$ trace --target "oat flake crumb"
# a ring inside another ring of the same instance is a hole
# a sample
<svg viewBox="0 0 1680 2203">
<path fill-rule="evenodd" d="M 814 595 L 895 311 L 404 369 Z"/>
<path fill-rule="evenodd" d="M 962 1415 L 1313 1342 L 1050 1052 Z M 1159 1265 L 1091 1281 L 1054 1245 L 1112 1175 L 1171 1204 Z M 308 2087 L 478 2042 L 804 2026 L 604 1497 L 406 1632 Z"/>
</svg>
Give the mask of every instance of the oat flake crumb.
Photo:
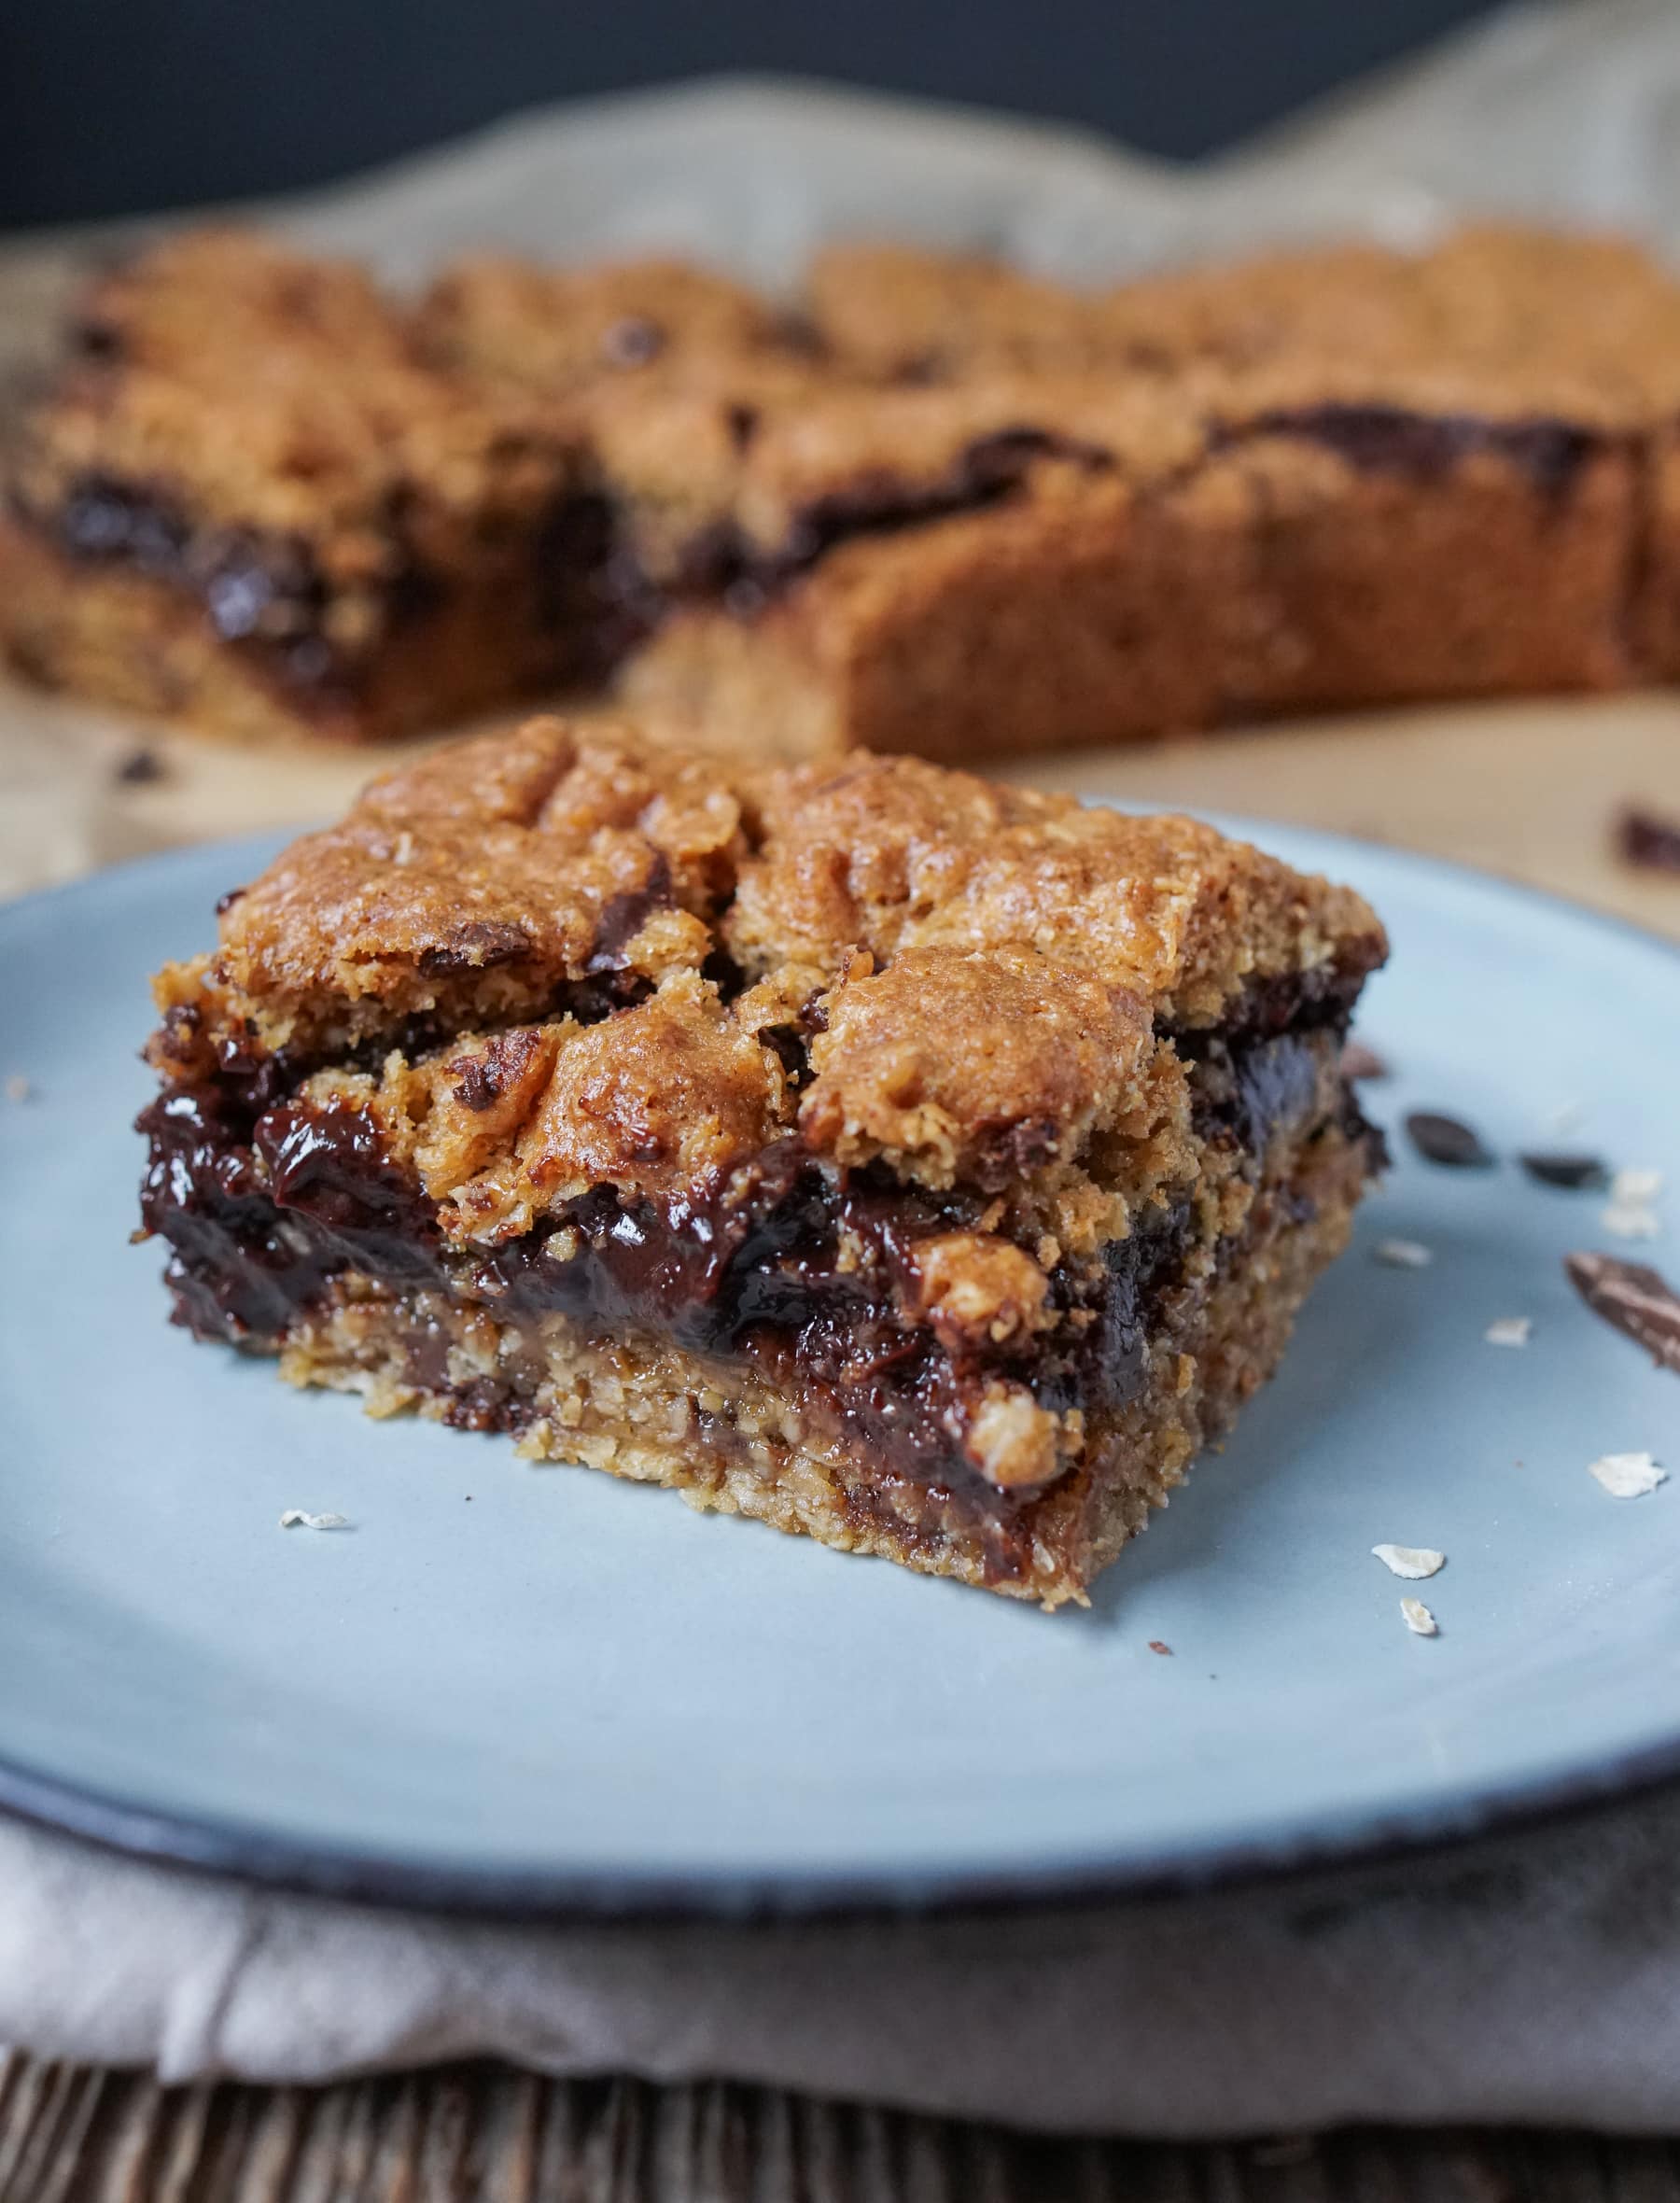
<svg viewBox="0 0 1680 2203">
<path fill-rule="evenodd" d="M 5 1087 L 6 1097 L 12 1102 L 21 1103 L 30 1098 L 32 1090 L 30 1080 L 22 1074 L 13 1074 L 6 1078 Z"/>
<path fill-rule="evenodd" d="M 1432 1577 L 1445 1565 L 1446 1554 L 1434 1549 L 1416 1548 L 1391 1543 L 1379 1543 L 1371 1549 L 1372 1553 L 1395 1576 L 1408 1579 L 1420 1579 Z"/>
<path fill-rule="evenodd" d="M 1619 1169 L 1612 1175 L 1611 1200 L 1615 1204 L 1635 1207 L 1650 1205 L 1663 1191 L 1664 1178 L 1661 1171 L 1650 1168 L 1638 1167 Z"/>
<path fill-rule="evenodd" d="M 1161 1640 L 1149 1640 L 1148 1647 L 1152 1653 L 1164 1656 L 1171 1656 L 1171 1648 Z"/>
<path fill-rule="evenodd" d="M 1438 1634 L 1438 1625 L 1431 1610 L 1419 1599 L 1408 1596 L 1402 1598 L 1400 1604 L 1402 1615 L 1407 1628 L 1414 1634 L 1424 1636 L 1433 1636 Z"/>
<path fill-rule="evenodd" d="M 1648 1452 L 1606 1454 L 1589 1464 L 1589 1472 L 1607 1493 L 1617 1498 L 1630 1498 L 1651 1494 L 1667 1477 L 1667 1472 L 1658 1465 Z"/>
<path fill-rule="evenodd" d="M 300 1526 L 317 1531 L 329 1531 L 349 1527 L 347 1516 L 335 1512 L 313 1512 L 298 1508 L 287 1508 L 279 1519 L 279 1525 L 284 1529 Z"/>
<path fill-rule="evenodd" d="M 1497 1319 L 1489 1325 L 1483 1334 L 1486 1342 L 1495 1346 L 1519 1349 L 1526 1347 L 1529 1342 L 1533 1327 L 1533 1319 L 1526 1316 L 1515 1316 Z"/>
<path fill-rule="evenodd" d="M 1375 1259 L 1388 1266 L 1407 1269 L 1421 1269 L 1429 1265 L 1433 1259 L 1432 1251 L 1421 1242 L 1401 1239 L 1386 1239 L 1376 1243 L 1372 1251 Z"/>
<path fill-rule="evenodd" d="M 1604 1229 L 1615 1236 L 1629 1240 L 1648 1240 L 1659 1236 L 1660 1228 L 1654 1212 L 1648 1207 L 1614 1200 L 1603 1213 L 1602 1223 Z"/>
</svg>

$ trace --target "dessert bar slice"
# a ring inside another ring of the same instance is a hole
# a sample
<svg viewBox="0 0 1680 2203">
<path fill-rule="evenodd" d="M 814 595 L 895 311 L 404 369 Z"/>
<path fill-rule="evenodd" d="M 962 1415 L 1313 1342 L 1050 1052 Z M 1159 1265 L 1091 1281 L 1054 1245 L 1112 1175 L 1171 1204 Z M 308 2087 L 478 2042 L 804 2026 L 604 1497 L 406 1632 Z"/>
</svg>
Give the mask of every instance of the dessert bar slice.
<svg viewBox="0 0 1680 2203">
<path fill-rule="evenodd" d="M 401 320 L 357 271 L 240 236 L 216 235 L 161 248 L 100 286 L 82 311 L 71 361 L 8 455 L 0 535 L 0 639 L 21 668 L 49 684 L 252 735 L 300 727 L 348 739 L 401 733 L 596 669 L 589 654 L 605 638 L 591 597 L 606 526 L 576 430 L 550 407 L 477 390 L 416 364 Z"/>
<path fill-rule="evenodd" d="M 592 431 L 622 536 L 618 573 L 641 573 L 651 638 L 623 665 L 621 690 L 630 709 L 764 727 L 808 753 L 854 743 L 956 760 L 1140 737 L 1294 710 L 1431 697 L 1604 688 L 1632 677 L 1631 591 L 1645 503 L 1630 401 L 1561 372 L 1280 362 L 1243 370 L 1200 367 L 1180 376 L 992 374 L 931 387 L 757 393 L 749 405 L 689 390 L 599 409 Z"/>
<path fill-rule="evenodd" d="M 523 1453 L 679 1487 L 692 1501 L 1049 1606 L 1078 1599 L 1275 1367 L 1311 1280 L 1338 1250 L 1379 1149 L 1338 1069 L 1349 1012 L 1386 943 L 1365 903 L 1184 818 L 1134 819 L 897 759 L 861 754 L 799 768 L 735 770 L 639 738 L 543 721 L 453 747 L 372 785 L 341 825 L 301 840 L 223 908 L 217 947 L 160 975 L 143 1221 L 166 1240 L 176 1317 L 202 1338 L 276 1355 L 288 1380 L 359 1392 L 374 1415 L 412 1409 L 468 1428 L 516 1432 Z"/>
</svg>

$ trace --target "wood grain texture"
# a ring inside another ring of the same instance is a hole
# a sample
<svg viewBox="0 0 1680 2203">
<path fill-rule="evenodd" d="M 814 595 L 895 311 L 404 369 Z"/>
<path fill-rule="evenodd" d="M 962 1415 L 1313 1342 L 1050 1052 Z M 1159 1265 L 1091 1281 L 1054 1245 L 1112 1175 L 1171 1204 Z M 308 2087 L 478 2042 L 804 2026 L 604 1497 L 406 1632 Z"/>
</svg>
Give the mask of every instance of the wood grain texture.
<svg viewBox="0 0 1680 2203">
<path fill-rule="evenodd" d="M 1197 2146 L 1038 2138 L 721 2084 L 662 2088 L 631 2080 L 553 2083 L 495 2065 L 454 2067 L 305 2090 L 230 2085 L 165 2089 L 142 2077 L 0 2055 L 0 2203 L 1680 2203 L 1680 2154 L 1671 2142 L 1489 2131 L 1411 2135 L 1384 2129 Z"/>
</svg>

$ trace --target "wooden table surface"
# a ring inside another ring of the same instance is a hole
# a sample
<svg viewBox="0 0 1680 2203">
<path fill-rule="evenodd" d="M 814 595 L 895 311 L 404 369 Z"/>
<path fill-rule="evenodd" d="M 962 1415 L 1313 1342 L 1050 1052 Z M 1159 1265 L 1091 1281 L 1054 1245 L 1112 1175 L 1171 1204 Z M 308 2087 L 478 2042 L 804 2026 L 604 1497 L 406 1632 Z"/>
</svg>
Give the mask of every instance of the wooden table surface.
<svg viewBox="0 0 1680 2203">
<path fill-rule="evenodd" d="M 1504 2131 L 1357 2129 L 1328 2137 L 1272 2136 L 1216 2146 L 1045 2139 L 735 2086 L 659 2087 L 625 2079 L 555 2084 L 489 2064 L 368 2079 L 315 2090 L 225 2085 L 161 2090 L 147 2078 L 0 2056 L 0 2203 L 1677 2203 L 1680 2153 L 1671 2141 Z"/>
<path fill-rule="evenodd" d="M 0 2203 L 429 2203 L 429 2198 L 615 2203 L 1036 2203 L 1040 2200 L 1313 2203 L 1347 2196 L 1484 2203 L 1531 2197 L 1575 2203 L 1680 2203 L 1680 2157 L 1667 2143 L 1501 2133 L 1270 2138 L 1230 2147 L 1047 2141 L 743 2088 L 657 2086 L 627 2080 L 556 2084 L 490 2066 L 388 2077 L 316 2090 L 233 2086 L 161 2090 L 145 2078 L 43 2063 L 21 2055 L 0 2061 Z M 1680 818 L 1680 697 L 1654 696 L 1379 715 L 1039 762 L 1017 777 L 1134 801 L 1232 811 L 1346 831 L 1485 867 L 1561 893 L 1680 939 L 1680 879 L 1626 868 L 1612 853 L 1611 821 L 1631 801 Z M 238 749 L 0 685 L 0 893 L 16 892 L 178 843 L 329 816 L 382 759 L 318 747 Z M 156 777 L 123 778 L 122 765 L 144 750 Z"/>
</svg>

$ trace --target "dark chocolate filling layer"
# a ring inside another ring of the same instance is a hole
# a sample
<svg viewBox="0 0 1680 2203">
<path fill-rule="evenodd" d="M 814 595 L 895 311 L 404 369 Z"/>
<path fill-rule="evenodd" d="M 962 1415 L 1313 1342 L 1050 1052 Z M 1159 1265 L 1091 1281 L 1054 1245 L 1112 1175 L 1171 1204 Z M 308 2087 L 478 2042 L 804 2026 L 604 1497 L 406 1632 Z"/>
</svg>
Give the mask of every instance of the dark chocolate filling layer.
<svg viewBox="0 0 1680 2203">
<path fill-rule="evenodd" d="M 441 1292 L 514 1323 L 560 1312 L 592 1332 L 649 1332 L 699 1354 L 757 1362 L 782 1387 L 820 1398 L 830 1417 L 900 1476 L 964 1488 L 994 1510 L 1011 1507 L 968 1464 L 962 1443 L 988 1381 L 1011 1370 L 1049 1408 L 1095 1411 L 1123 1404 L 1141 1382 L 1150 1323 L 1183 1268 L 1188 1205 L 1155 1216 L 1087 1268 L 1056 1272 L 1052 1304 L 1066 1320 L 1052 1333 L 954 1353 L 912 1314 L 911 1249 L 931 1234 L 976 1225 L 984 1197 L 960 1190 L 940 1197 L 902 1187 L 880 1173 L 820 1169 L 792 1137 L 765 1152 L 751 1172 L 660 1205 L 600 1186 L 511 1245 L 476 1258 L 446 1248 L 430 1200 L 384 1160 L 375 1125 L 358 1110 L 275 1098 L 268 1081 L 237 1075 L 226 1085 L 167 1088 L 139 1118 L 151 1148 L 142 1195 L 143 1223 L 172 1245 L 167 1275 L 178 1320 L 203 1338 L 271 1348 L 343 1270 L 358 1270 L 396 1293 Z M 1269 1139 L 1315 1107 L 1321 1052 L 1309 1031 L 1205 1042 L 1197 1074 L 1202 1136 L 1230 1139 L 1257 1161 Z M 462 1411 L 479 1426 L 517 1424 L 529 1403 L 478 1383 Z M 1344 1130 L 1363 1129 L 1350 1094 Z"/>
<path fill-rule="evenodd" d="M 177 591 L 200 606 L 217 637 L 259 663 L 265 675 L 288 693 L 322 705 L 355 701 L 375 671 L 382 648 L 434 614 L 452 585 L 410 542 L 402 495 L 393 495 L 385 525 L 391 557 L 377 594 L 379 618 L 369 639 L 348 650 L 330 636 L 335 590 L 307 537 L 300 532 L 231 527 L 198 520 L 164 488 L 92 470 L 76 478 L 56 508 L 42 512 L 11 494 L 12 516 L 72 563 L 123 569 Z M 532 527 L 529 555 L 536 633 L 553 642 L 555 677 L 599 678 L 647 632 L 651 614 L 645 586 L 632 585 L 618 550 L 610 509 L 602 498 L 567 492 Z"/>
<path fill-rule="evenodd" d="M 562 495 L 531 530 L 532 636 L 553 650 L 553 678 L 599 681 L 653 631 L 672 603 L 713 600 L 747 619 L 780 596 L 847 541 L 895 533 L 1006 502 L 1019 494 L 1036 465 L 1054 458 L 1099 474 L 1113 468 L 1113 455 L 1098 445 L 1022 423 L 972 441 L 941 473 L 917 481 L 877 468 L 796 510 L 780 542 L 756 545 L 735 521 L 722 520 L 696 533 L 669 576 L 656 584 L 640 566 L 627 522 L 605 490 Z M 78 478 L 54 511 L 33 511 L 13 495 L 15 516 L 74 562 L 121 567 L 180 590 L 201 605 L 216 635 L 259 662 L 286 692 L 320 705 L 355 699 L 367 682 L 382 643 L 433 612 L 449 585 L 407 542 L 399 498 L 388 517 L 393 555 L 376 638 L 350 652 L 330 640 L 331 585 L 304 535 L 200 524 L 164 488 L 91 470 Z M 1546 416 L 1503 421 L 1467 414 L 1430 414 L 1393 405 L 1332 403 L 1270 411 L 1209 429 L 1210 454 L 1281 434 L 1330 448 L 1357 470 L 1434 483 L 1473 456 L 1491 452 L 1519 469 L 1549 501 L 1561 502 L 1604 436 L 1580 424 Z"/>
<path fill-rule="evenodd" d="M 329 641 L 326 625 L 333 593 L 305 537 L 292 532 L 223 527 L 196 522 L 163 491 L 93 470 L 75 480 L 59 507 L 46 513 L 12 502 L 17 517 L 48 540 L 61 555 L 77 564 L 122 568 L 186 593 L 200 604 L 218 638 L 261 657 L 272 674 L 301 691 L 354 687 L 356 664 Z M 435 598 L 435 583 L 412 560 L 401 565 L 389 584 L 388 617 L 393 628 L 422 615 Z"/>
<path fill-rule="evenodd" d="M 1430 483 L 1444 477 L 1468 457 L 1487 454 L 1505 459 L 1527 476 L 1536 490 L 1552 501 L 1567 496 L 1582 468 L 1605 441 L 1603 434 L 1581 424 L 1546 415 L 1501 421 L 1468 414 L 1427 414 L 1393 404 L 1330 403 L 1268 411 L 1218 430 L 1212 446 L 1215 450 L 1273 435 L 1295 436 L 1330 449 L 1361 472 L 1395 474 Z"/>
<path fill-rule="evenodd" d="M 995 506 L 1020 493 L 1033 466 L 1045 458 L 1062 458 L 1095 473 L 1111 470 L 1117 462 L 1103 447 L 1023 424 L 1001 429 L 966 446 L 944 473 L 917 482 L 883 470 L 863 470 L 850 486 L 815 499 L 794 512 L 782 541 L 769 548 L 754 544 L 734 522 L 720 522 L 695 535 L 665 588 L 672 598 L 721 597 L 730 609 L 747 617 L 798 581 L 839 544 L 863 537 L 895 533 L 936 520 Z M 1563 501 L 1589 459 L 1606 443 L 1603 431 L 1547 415 L 1501 420 L 1467 414 L 1428 414 L 1396 405 L 1328 402 L 1314 406 L 1272 409 L 1241 420 L 1209 424 L 1207 451 L 1212 456 L 1265 438 L 1290 436 L 1330 449 L 1361 472 L 1392 474 L 1424 483 L 1440 481 L 1469 457 L 1490 453 L 1509 462 L 1550 502 Z"/>
<path fill-rule="evenodd" d="M 819 497 L 797 509 L 780 543 L 770 550 L 756 545 L 735 523 L 721 522 L 700 532 L 690 544 L 668 588 L 677 596 L 724 595 L 737 611 L 777 593 L 806 572 L 836 546 L 857 537 L 890 534 L 1002 502 L 1018 491 L 1033 465 L 1046 458 L 1059 458 L 1096 473 L 1113 468 L 1113 456 L 1099 448 L 1036 427 L 1019 426 L 997 430 L 964 446 L 943 474 L 914 482 L 885 469 L 865 469 L 845 488 Z"/>
</svg>

